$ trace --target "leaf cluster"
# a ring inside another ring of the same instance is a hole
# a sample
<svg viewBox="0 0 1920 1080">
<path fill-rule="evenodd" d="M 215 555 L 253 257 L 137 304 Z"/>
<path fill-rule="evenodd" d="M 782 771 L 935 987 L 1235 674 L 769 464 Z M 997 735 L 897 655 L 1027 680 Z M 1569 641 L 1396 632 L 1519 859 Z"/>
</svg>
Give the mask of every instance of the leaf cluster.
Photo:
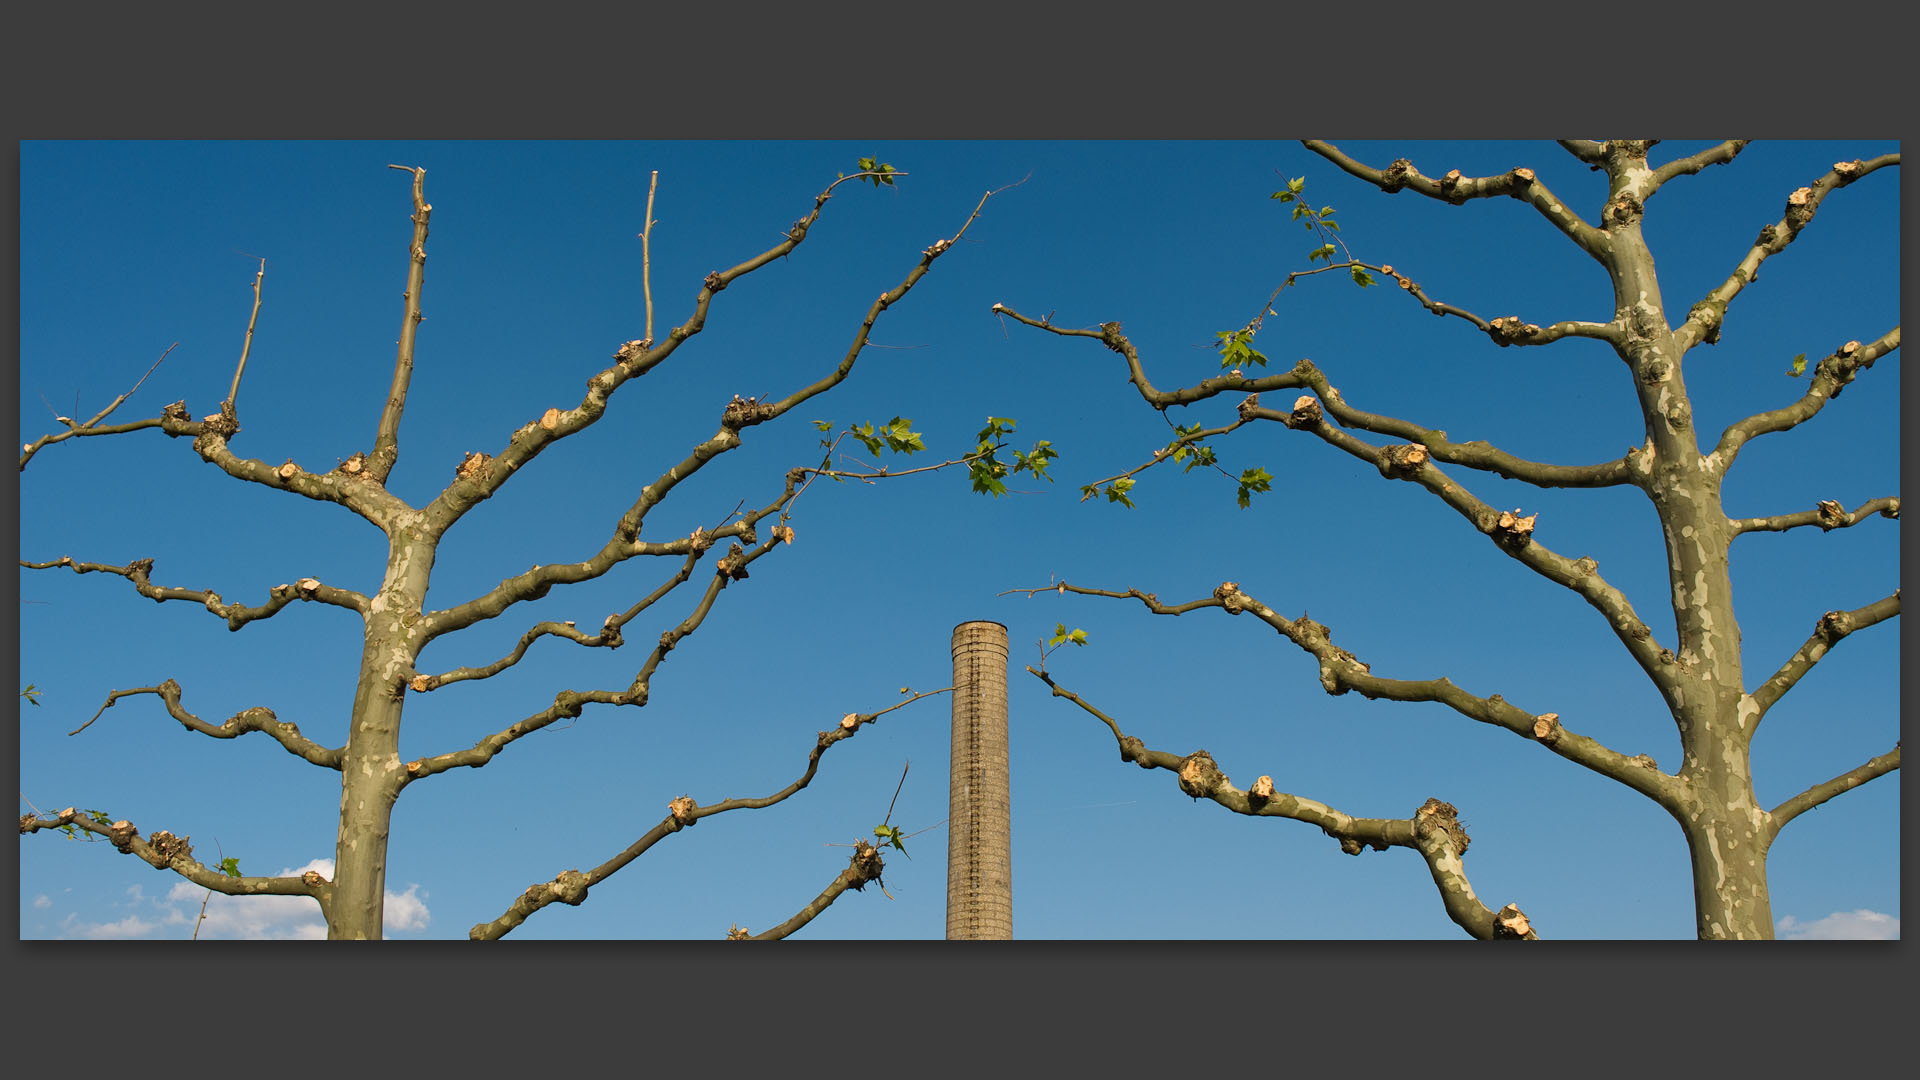
<svg viewBox="0 0 1920 1080">
<path fill-rule="evenodd" d="M 1017 423 L 1013 418 L 989 417 L 986 425 L 977 435 L 977 447 L 969 462 L 969 477 L 973 491 L 997 497 L 1006 493 L 1005 477 L 1025 471 L 1040 479 L 1053 482 L 1046 469 L 1059 457 L 1049 440 L 1037 440 L 1029 451 L 1014 450 L 1011 466 L 997 458 L 998 452 L 1006 447 L 1002 437 L 1013 432 Z"/>
<path fill-rule="evenodd" d="M 1303 199 L 1305 177 L 1290 179 L 1284 190 L 1274 192 L 1271 198 L 1284 204 L 1293 203 L 1291 219 L 1299 222 L 1308 230 L 1318 233 L 1324 243 L 1308 252 L 1309 263 L 1325 258 L 1331 268 L 1338 250 L 1333 235 L 1340 231 L 1340 225 L 1333 217 L 1336 209 L 1330 205 L 1315 209 Z M 1375 284 L 1375 279 L 1363 268 L 1349 260 L 1352 279 L 1362 288 Z"/>
</svg>

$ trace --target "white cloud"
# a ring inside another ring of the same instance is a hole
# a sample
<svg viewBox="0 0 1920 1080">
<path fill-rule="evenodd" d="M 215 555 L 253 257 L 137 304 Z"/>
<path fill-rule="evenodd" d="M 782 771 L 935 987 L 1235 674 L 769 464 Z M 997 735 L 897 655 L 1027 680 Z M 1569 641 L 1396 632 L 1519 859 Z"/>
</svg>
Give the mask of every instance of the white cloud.
<svg viewBox="0 0 1920 1080">
<path fill-rule="evenodd" d="M 116 922 L 96 924 L 80 924 L 75 916 L 69 915 L 62 926 L 71 934 L 92 939 L 124 939 L 146 937 L 156 925 L 135 915 L 130 915 Z"/>
<path fill-rule="evenodd" d="M 37 909 L 45 909 L 51 907 L 52 902 L 49 896 L 43 893 L 36 896 L 31 905 Z"/>
<path fill-rule="evenodd" d="M 163 897 L 147 898 L 140 884 L 128 887 L 126 907 L 142 909 L 116 922 L 84 923 L 70 913 L 62 923 L 63 936 L 119 939 L 149 937 L 162 926 L 177 928 L 161 936 L 193 937 L 196 923 L 198 939 L 278 940 L 324 940 L 327 928 L 317 902 L 306 896 L 230 896 L 209 891 L 186 880 L 177 880 Z M 419 931 L 429 924 L 430 916 L 421 887 L 413 883 L 404 894 L 385 892 L 385 926 L 388 931 Z M 300 867 L 282 868 L 276 876 L 295 877 L 311 870 L 331 879 L 334 867 L 333 859 L 315 859 Z M 35 907 L 49 907 L 52 901 L 43 896 L 35 901 Z"/>
<path fill-rule="evenodd" d="M 1810 923 L 1803 923 L 1791 916 L 1782 917 L 1777 923 L 1776 934 L 1778 938 L 1792 940 L 1899 940 L 1899 918 L 1863 908 L 1849 912 L 1836 912 Z"/>
</svg>

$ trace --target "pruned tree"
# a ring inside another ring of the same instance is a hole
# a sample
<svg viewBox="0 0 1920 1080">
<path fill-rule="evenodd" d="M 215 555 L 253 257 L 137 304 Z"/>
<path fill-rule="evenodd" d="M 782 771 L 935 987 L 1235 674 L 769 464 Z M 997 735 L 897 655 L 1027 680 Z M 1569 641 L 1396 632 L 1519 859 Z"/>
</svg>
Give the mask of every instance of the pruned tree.
<svg viewBox="0 0 1920 1080">
<path fill-rule="evenodd" d="M 236 896 L 302 896 L 318 903 L 331 938 L 381 938 L 391 822 L 400 795 L 449 772 L 482 768 L 518 742 L 597 709 L 646 706 L 659 666 L 700 629 L 728 589 L 777 548 L 793 542 L 795 504 L 816 479 L 905 475 L 834 468 L 839 440 L 856 439 L 877 454 L 923 449 L 908 420 L 857 426 L 824 438 L 818 464 L 797 464 L 718 521 L 685 535 L 645 536 L 662 505 L 714 462 L 741 446 L 748 433 L 837 388 L 851 375 L 877 324 L 967 232 L 993 193 L 983 196 L 957 232 L 926 247 L 898 282 L 849 319 L 851 338 L 838 362 L 785 392 L 718 401 L 715 433 L 644 472 L 609 474 L 608 483 L 633 483 L 628 507 L 583 557 L 534 565 L 491 588 L 436 605 L 428 599 L 437 554 L 473 510 L 534 469 L 542 454 L 602 422 L 621 388 L 658 369 L 703 331 L 720 293 L 799 248 L 843 184 L 891 187 L 902 174 L 886 163 L 862 159 L 857 172 L 834 179 L 774 245 L 728 268 L 706 274 L 684 319 L 655 338 L 651 254 L 655 189 L 648 189 L 641 247 L 645 331 L 613 349 L 612 360 L 581 365 L 586 391 L 571 405 L 523 404 L 525 421 L 509 432 L 472 432 L 492 446 L 447 463 L 453 478 L 424 501 L 403 499 L 394 488 L 420 341 L 430 216 L 423 168 L 395 166 L 410 178 L 412 207 L 400 337 L 378 422 L 363 448 L 345 447 L 333 468 L 243 455 L 241 392 L 260 312 L 268 262 L 261 258 L 253 279 L 253 303 L 238 363 L 217 407 L 197 418 L 182 400 L 137 421 L 114 417 L 140 383 L 85 421 L 57 416 L 60 429 L 23 444 L 20 469 L 69 440 L 158 432 L 239 483 L 282 497 L 325 504 L 370 523 L 384 535 L 384 567 L 370 592 L 327 582 L 297 566 L 253 603 L 167 582 L 148 557 L 118 565 L 69 555 L 20 560 L 23 568 L 118 576 L 139 596 L 170 606 L 198 607 L 236 632 L 275 618 L 298 618 L 308 605 L 346 610 L 361 623 L 359 659 L 344 742 L 317 741 L 283 713 L 302 713 L 305 679 L 294 679 L 287 700 L 243 709 L 222 721 L 206 720 L 188 707 L 196 689 L 174 680 L 113 691 L 94 718 L 124 697 L 152 696 L 187 730 L 220 740 L 258 733 L 310 766 L 339 774 L 340 803 L 333 875 L 243 876 L 231 857 L 212 867 L 197 858 L 187 838 L 94 809 L 25 814 L 21 834 L 46 830 L 102 837 L 123 852 L 213 892 Z M 409 696 L 462 694 L 476 712 L 512 707 L 477 690 L 537 652 L 561 644 L 616 651 L 672 601 L 681 605 L 640 643 L 639 663 L 599 689 L 558 688 L 542 708 L 502 723 L 474 745 L 403 755 L 400 734 Z M 769 795 L 700 802 L 686 795 L 672 799 L 658 823 L 590 870 L 567 869 L 502 903 L 500 916 L 472 927 L 471 938 L 499 938 L 554 901 L 572 905 L 661 840 L 716 814 L 774 806 L 809 786 L 828 750 L 895 709 L 947 691 L 902 691 L 905 700 L 869 711 L 851 711 L 816 736 L 795 780 Z M 544 618 L 529 622 L 506 655 L 429 664 L 428 647 L 495 620 L 517 617 L 550 592 L 597 581 L 627 563 L 663 565 L 655 585 L 592 629 Z M 759 937 L 783 937 L 807 923 L 842 893 L 878 879 L 884 865 L 875 845 L 863 844 L 823 893 Z M 1003 475 L 1001 431 L 993 431 L 971 453 L 926 469 L 963 466 L 975 475 Z M 249 431 L 254 442 L 274 441 L 274 431 Z M 540 528 L 572 523 L 560 514 Z"/>
<path fill-rule="evenodd" d="M 1655 165 L 1648 153 L 1658 140 L 1561 141 L 1569 155 L 1607 178 L 1606 197 L 1586 218 L 1527 167 L 1489 176 L 1427 175 L 1404 157 L 1381 167 L 1357 160 L 1330 143 L 1309 139 L 1304 146 L 1351 176 L 1386 193 L 1409 192 L 1452 206 L 1500 196 L 1524 203 L 1610 279 L 1610 319 L 1482 317 L 1477 299 L 1430 296 L 1406 266 L 1364 261 L 1349 250 L 1331 209 L 1306 203 L 1303 177 L 1273 194 L 1316 238 L 1308 269 L 1289 275 L 1243 327 L 1217 333 L 1222 373 L 1167 391 L 1151 382 L 1141 351 L 1117 321 L 1073 329 L 996 304 L 996 314 L 1059 337 L 1084 339 L 1116 354 L 1139 398 L 1159 413 L 1237 397 L 1232 418 L 1172 426 L 1174 438 L 1136 467 L 1083 487 L 1083 496 L 1133 506 L 1135 476 L 1170 462 L 1227 473 L 1243 507 L 1277 481 L 1265 467 L 1229 470 L 1219 456 L 1270 424 L 1314 438 L 1393 480 L 1415 485 L 1549 589 L 1563 590 L 1588 607 L 1659 695 L 1679 737 L 1677 767 L 1664 771 L 1652 756 L 1609 745 L 1604 732 L 1576 730 L 1576 707 L 1511 701 L 1423 671 L 1419 655 L 1361 658 L 1334 644 L 1330 628 L 1304 615 L 1289 617 L 1229 579 L 1207 596 L 1167 604 L 1144 587 L 1100 588 L 1058 581 L 1014 592 L 1073 594 L 1134 601 L 1165 617 L 1209 609 L 1255 617 L 1309 657 L 1327 694 L 1438 704 L 1468 720 L 1495 727 L 1652 800 L 1678 824 L 1690 853 L 1698 937 L 1712 939 L 1773 937 L 1766 857 L 1782 829 L 1809 810 L 1900 767 L 1899 743 L 1770 807 L 1755 796 L 1753 737 L 1770 711 L 1849 635 L 1891 619 L 1901 610 L 1897 580 L 1879 598 L 1839 599 L 1791 654 L 1759 659 L 1760 678 L 1749 678 L 1734 608 L 1729 556 L 1735 539 L 1751 533 L 1863 528 L 1900 515 L 1895 491 L 1848 507 L 1833 499 L 1753 517 L 1733 517 L 1723 508 L 1723 483 L 1748 443 L 1810 421 L 1900 344 L 1900 328 L 1867 327 L 1810 366 L 1799 356 L 1788 374 L 1807 377 L 1804 388 L 1703 438 L 1682 372 L 1691 349 L 1715 344 L 1764 262 L 1787 252 L 1825 202 L 1846 187 L 1899 164 L 1898 153 L 1841 162 L 1784 197 L 1784 210 L 1745 249 L 1721 253 L 1723 280 L 1681 308 L 1668 307 L 1642 225 L 1656 193 L 1739 156 L 1748 141 L 1736 139 Z M 1483 440 L 1454 442 L 1436 418 L 1387 416 L 1343 395 L 1334 382 L 1356 355 L 1266 375 L 1257 337 L 1288 288 L 1331 270 L 1364 287 L 1390 280 L 1413 303 L 1499 348 L 1537 349 L 1578 340 L 1601 342 L 1618 360 L 1642 422 L 1624 456 L 1584 466 L 1530 460 Z M 1045 669 L 1045 646 L 1034 676 L 1112 729 L 1124 761 L 1173 772 L 1180 791 L 1240 814 L 1291 818 L 1319 826 L 1348 853 L 1405 846 L 1424 858 L 1450 919 L 1474 938 L 1533 938 L 1536 932 L 1517 904 L 1493 910 L 1477 898 L 1464 870 L 1468 840 L 1455 806 L 1434 797 L 1407 818 L 1363 818 L 1277 787 L 1270 775 L 1238 788 L 1209 753 L 1154 750 Z M 1497 478 L 1543 488 L 1638 490 L 1657 518 L 1671 615 L 1648 621 L 1594 559 L 1579 554 L 1582 537 L 1555 533 L 1524 509 L 1504 510 L 1472 490 Z M 1359 617 L 1403 621 L 1432 619 L 1415 594 L 1394 611 L 1366 610 Z M 1062 623 L 1052 645 L 1075 639 Z M 1262 396 L 1297 391 L 1278 406 Z M 1364 754 L 1390 753 L 1369 738 Z M 1316 469 L 1305 457 L 1291 471 Z"/>
</svg>

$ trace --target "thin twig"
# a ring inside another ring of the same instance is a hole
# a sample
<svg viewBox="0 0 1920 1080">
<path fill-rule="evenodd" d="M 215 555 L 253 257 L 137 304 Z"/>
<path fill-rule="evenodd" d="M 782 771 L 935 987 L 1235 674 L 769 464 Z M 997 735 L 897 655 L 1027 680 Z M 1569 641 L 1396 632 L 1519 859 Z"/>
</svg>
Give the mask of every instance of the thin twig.
<svg viewBox="0 0 1920 1080">
<path fill-rule="evenodd" d="M 261 296 L 265 264 L 265 259 L 260 257 L 259 266 L 253 286 L 254 301 L 243 342 L 243 348 L 236 369 L 229 395 L 224 404 L 230 408 L 236 407 L 238 390 L 250 352 L 251 344 L 262 300 Z"/>
<path fill-rule="evenodd" d="M 651 175 L 643 231 L 640 235 L 643 247 L 643 290 L 645 301 L 645 339 L 651 341 L 653 336 L 654 312 L 650 281 L 650 232 L 654 222 L 652 215 L 658 176 L 658 171 L 654 170 Z"/>
</svg>

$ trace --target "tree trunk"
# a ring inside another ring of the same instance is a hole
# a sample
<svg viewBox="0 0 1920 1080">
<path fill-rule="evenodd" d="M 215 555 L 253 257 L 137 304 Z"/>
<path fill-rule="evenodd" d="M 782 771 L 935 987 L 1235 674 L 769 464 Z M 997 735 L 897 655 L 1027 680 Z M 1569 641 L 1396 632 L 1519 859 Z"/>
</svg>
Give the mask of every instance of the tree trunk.
<svg viewBox="0 0 1920 1080">
<path fill-rule="evenodd" d="M 397 749 L 405 695 L 420 646 L 417 631 L 435 551 L 434 541 L 406 528 L 392 528 L 388 568 L 382 589 L 372 601 L 366 623 L 362 661 L 342 771 L 342 795 L 333 884 L 326 912 L 329 939 L 382 939 L 387 850 L 393 804 L 409 778 Z"/>
</svg>

